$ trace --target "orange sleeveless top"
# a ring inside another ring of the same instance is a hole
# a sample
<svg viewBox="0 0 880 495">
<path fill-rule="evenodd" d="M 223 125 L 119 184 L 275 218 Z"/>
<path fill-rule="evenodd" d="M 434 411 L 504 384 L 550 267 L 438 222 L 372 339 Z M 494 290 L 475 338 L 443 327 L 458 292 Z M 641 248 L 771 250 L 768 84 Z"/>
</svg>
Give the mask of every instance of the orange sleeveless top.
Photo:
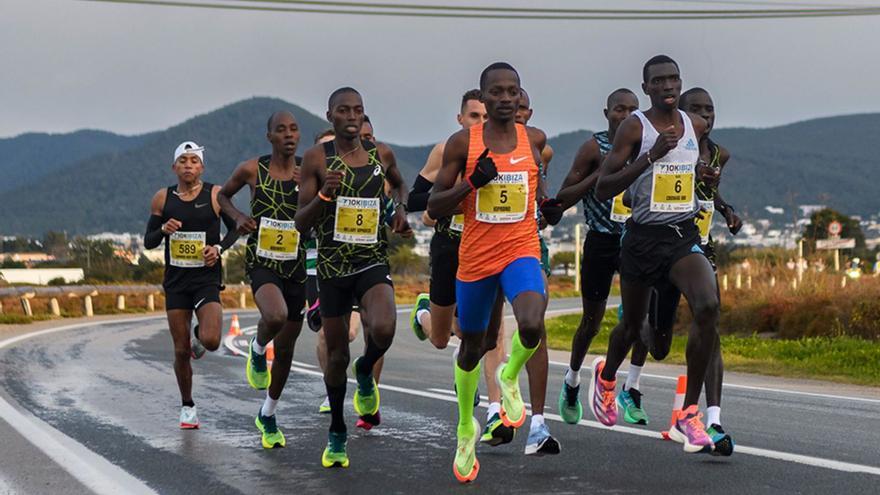
<svg viewBox="0 0 880 495">
<path fill-rule="evenodd" d="M 499 175 L 489 184 L 470 193 L 463 202 L 464 224 L 459 251 L 459 265 L 457 278 L 464 282 L 476 281 L 500 273 L 509 264 L 519 258 L 530 257 L 540 260 L 540 248 L 536 216 L 536 202 L 538 171 L 525 125 L 516 124 L 517 145 L 512 152 L 503 154 L 489 152 L 496 166 Z M 469 147 L 464 177 L 469 177 L 474 170 L 478 158 L 486 148 L 483 139 L 484 124 L 477 124 L 469 128 Z"/>
</svg>

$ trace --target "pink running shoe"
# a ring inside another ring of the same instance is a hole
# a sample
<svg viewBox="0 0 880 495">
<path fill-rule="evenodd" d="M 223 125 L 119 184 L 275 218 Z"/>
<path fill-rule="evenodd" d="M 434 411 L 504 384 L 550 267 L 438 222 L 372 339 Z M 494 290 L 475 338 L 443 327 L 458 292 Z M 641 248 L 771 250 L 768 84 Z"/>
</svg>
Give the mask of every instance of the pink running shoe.
<svg viewBox="0 0 880 495">
<path fill-rule="evenodd" d="M 589 390 L 589 396 L 591 399 L 591 409 L 596 419 L 601 423 L 610 427 L 615 425 L 617 420 L 617 407 L 615 395 L 615 391 L 616 381 L 607 381 L 602 379 L 600 375 L 606 361 L 601 357 L 597 357 L 592 364 L 592 372 Z"/>
<path fill-rule="evenodd" d="M 675 441 L 683 444 L 683 450 L 688 453 L 694 453 L 706 451 L 711 451 L 714 446 L 701 421 L 702 415 L 699 410 L 697 405 L 692 405 L 681 411 L 674 425 L 669 431 L 669 437 Z"/>
</svg>

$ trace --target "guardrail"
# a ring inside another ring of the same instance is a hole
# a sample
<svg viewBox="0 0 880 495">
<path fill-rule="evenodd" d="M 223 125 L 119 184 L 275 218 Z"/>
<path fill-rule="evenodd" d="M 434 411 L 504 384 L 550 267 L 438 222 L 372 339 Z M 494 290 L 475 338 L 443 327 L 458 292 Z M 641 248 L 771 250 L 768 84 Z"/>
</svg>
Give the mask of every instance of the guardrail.
<svg viewBox="0 0 880 495">
<path fill-rule="evenodd" d="M 3 299 L 18 299 L 25 316 L 34 316 L 33 299 L 48 299 L 48 313 L 54 316 L 61 316 L 61 300 L 81 299 L 82 316 L 91 316 L 95 314 L 94 299 L 100 295 L 115 296 L 115 310 L 120 311 L 126 311 L 126 297 L 145 296 L 146 311 L 156 311 L 156 298 L 164 293 L 161 285 L 67 285 L 63 286 L 16 286 L 0 287 L 0 313 L 3 313 Z M 231 292 L 236 292 L 238 296 L 237 301 L 240 308 L 247 308 L 247 285 L 228 285 L 224 291 Z"/>
</svg>

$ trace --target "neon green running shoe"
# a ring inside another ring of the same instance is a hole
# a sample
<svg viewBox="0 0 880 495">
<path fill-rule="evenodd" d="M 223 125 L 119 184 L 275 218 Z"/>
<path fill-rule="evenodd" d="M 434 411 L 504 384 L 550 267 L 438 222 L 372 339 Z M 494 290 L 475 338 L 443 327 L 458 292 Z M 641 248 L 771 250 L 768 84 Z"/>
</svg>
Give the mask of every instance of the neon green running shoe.
<svg viewBox="0 0 880 495">
<path fill-rule="evenodd" d="M 642 394 L 636 389 L 632 388 L 628 390 L 621 390 L 616 399 L 619 406 L 623 411 L 623 417 L 626 422 L 631 424 L 644 425 L 648 425 L 648 416 L 641 406 L 641 402 Z"/>
<path fill-rule="evenodd" d="M 417 297 L 410 314 L 410 321 L 411 327 L 415 335 L 420 341 L 424 341 L 427 337 L 422 326 L 418 320 L 417 315 L 420 310 L 430 310 L 430 297 L 428 293 L 420 293 Z"/>
<path fill-rule="evenodd" d="M 462 483 L 467 483 L 476 479 L 480 466 L 475 454 L 475 450 L 478 436 L 479 427 L 479 423 L 476 418 L 472 418 L 472 428 L 463 430 L 460 425 L 457 432 L 457 447 L 453 467 L 453 473 L 457 480 Z"/>
<path fill-rule="evenodd" d="M 346 452 L 347 432 L 334 432 L 330 431 L 328 435 L 328 442 L 322 454 L 322 466 L 326 468 L 338 467 L 347 468 L 350 463 Z"/>
<path fill-rule="evenodd" d="M 318 412 L 321 414 L 329 414 L 331 411 L 331 409 L 329 401 L 329 397 L 325 396 L 324 400 L 323 401 L 319 406 Z"/>
<path fill-rule="evenodd" d="M 246 375 L 248 383 L 254 388 L 258 390 L 263 390 L 268 388 L 271 382 L 271 375 L 269 371 L 265 354 L 260 355 L 253 351 L 253 347 L 256 337 L 249 342 L 248 355 L 246 365 Z"/>
<path fill-rule="evenodd" d="M 516 429 L 504 425 L 498 413 L 495 413 L 487 422 L 480 439 L 480 443 L 484 443 L 494 447 L 503 444 L 509 443 L 515 438 Z"/>
<path fill-rule="evenodd" d="M 519 428 L 525 422 L 526 414 L 523 400 L 521 396 L 518 381 L 518 377 L 510 381 L 503 379 L 503 371 L 506 366 L 499 367 L 496 373 L 496 380 L 501 390 L 502 396 L 501 419 L 506 426 L 514 428 Z"/>
<path fill-rule="evenodd" d="M 379 389 L 371 373 L 367 375 L 362 375 L 357 372 L 357 364 L 362 357 L 359 357 L 353 362 L 352 369 L 357 381 L 357 385 L 354 394 L 353 401 L 354 409 L 359 416 L 374 415 L 378 412 L 380 402 Z"/>
<path fill-rule="evenodd" d="M 284 435 L 277 427 L 275 414 L 267 417 L 262 415 L 260 410 L 255 419 L 255 424 L 262 434 L 261 442 L 264 449 L 282 448 L 286 446 L 286 441 Z"/>
</svg>

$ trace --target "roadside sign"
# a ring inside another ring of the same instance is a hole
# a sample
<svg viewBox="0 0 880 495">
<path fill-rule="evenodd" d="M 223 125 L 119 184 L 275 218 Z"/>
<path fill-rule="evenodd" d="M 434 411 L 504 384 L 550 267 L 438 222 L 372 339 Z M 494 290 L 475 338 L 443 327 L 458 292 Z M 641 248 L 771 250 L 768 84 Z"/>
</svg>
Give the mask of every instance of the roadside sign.
<svg viewBox="0 0 880 495">
<path fill-rule="evenodd" d="M 828 224 L 827 230 L 830 237 L 835 238 L 839 238 L 842 231 L 842 224 L 838 221 L 833 221 Z"/>
<path fill-rule="evenodd" d="M 855 248 L 855 239 L 842 239 L 838 238 L 836 239 L 821 239 L 816 241 L 816 249 L 823 250 L 850 249 Z"/>
</svg>

